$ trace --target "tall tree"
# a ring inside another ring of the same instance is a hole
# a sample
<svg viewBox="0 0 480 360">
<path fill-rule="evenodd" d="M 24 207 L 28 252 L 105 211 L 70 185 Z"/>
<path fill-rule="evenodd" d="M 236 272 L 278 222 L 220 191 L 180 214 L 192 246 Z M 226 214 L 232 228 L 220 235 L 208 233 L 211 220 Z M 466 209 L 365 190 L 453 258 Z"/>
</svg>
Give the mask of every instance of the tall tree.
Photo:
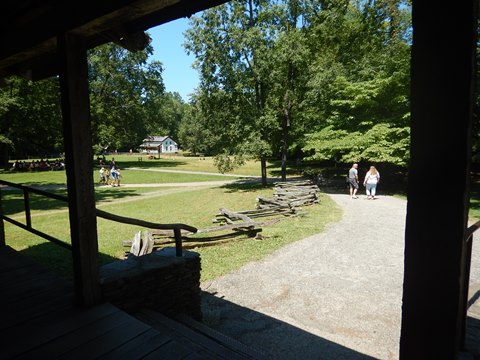
<svg viewBox="0 0 480 360">
<path fill-rule="evenodd" d="M 106 44 L 91 50 L 89 54 L 89 78 L 91 103 L 92 125 L 96 151 L 136 148 L 147 134 L 147 127 L 153 127 L 161 121 L 161 117 L 156 114 L 159 108 L 160 99 L 164 92 L 161 63 L 157 61 L 147 63 L 148 55 L 152 53 L 152 48 L 148 47 L 143 51 L 132 53 L 114 44 Z"/>
<path fill-rule="evenodd" d="M 188 105 L 184 102 L 179 93 L 166 92 L 163 96 L 159 96 L 149 99 L 147 103 L 144 103 L 147 120 L 146 125 L 146 129 L 149 135 L 156 135 L 169 136 L 177 140 L 178 136 L 180 123 L 182 122 Z"/>
<path fill-rule="evenodd" d="M 13 87 L 12 78 L 7 80 L 3 80 L 3 85 L 0 89 L 0 166 L 5 168 L 8 164 L 9 156 L 10 151 L 14 149 L 14 143 L 12 140 L 12 135 L 10 129 L 11 121 L 9 117 L 9 113 L 12 108 L 16 106 L 18 101 L 17 97 L 13 93 Z"/>
<path fill-rule="evenodd" d="M 183 115 L 185 105 L 177 93 L 164 95 L 164 87 L 162 77 L 162 65 L 157 61 L 147 62 L 148 57 L 152 52 L 151 46 L 142 52 L 131 53 L 113 44 L 108 44 L 92 49 L 89 53 L 89 68 L 92 126 L 95 150 L 99 154 L 102 150 L 129 149 L 137 147 L 150 131 L 164 131 L 169 135 L 177 135 L 179 120 Z M 0 90 L 0 156 L 6 160 L 9 149 L 15 157 L 38 156 L 63 152 L 62 122 L 59 101 L 59 87 L 57 78 L 50 78 L 36 83 L 24 79 L 12 77 L 6 80 L 6 84 Z"/>
<path fill-rule="evenodd" d="M 318 40 L 314 45 L 318 47 L 319 58 L 312 66 L 312 76 L 309 82 L 309 89 L 304 106 L 314 129 L 305 139 L 304 151 L 310 154 L 309 159 L 332 160 L 339 162 L 355 162 L 359 161 L 386 162 L 406 166 L 409 155 L 409 57 L 410 45 L 409 32 L 410 28 L 409 9 L 404 2 L 391 0 L 374 2 L 359 2 L 352 7 L 330 9 L 335 11 L 335 24 L 331 23 L 327 17 L 318 17 L 313 33 Z M 332 32 L 334 26 L 341 31 Z M 322 54 L 320 48 L 329 49 Z"/>
<path fill-rule="evenodd" d="M 266 103 L 266 114 L 273 115 L 272 122 L 277 124 L 279 131 L 275 133 L 271 146 L 275 149 L 275 144 L 280 144 L 281 164 L 281 172 L 282 180 L 286 180 L 287 155 L 292 144 L 290 135 L 297 133 L 296 128 L 302 127 L 302 119 L 299 115 L 299 108 L 306 90 L 306 84 L 309 78 L 308 67 L 310 55 L 306 40 L 306 33 L 308 29 L 305 2 L 296 0 L 289 0 L 279 3 L 274 3 L 270 6 L 271 21 L 275 26 L 276 35 L 273 40 L 273 45 L 268 54 L 271 60 L 271 69 L 268 80 L 270 90 Z"/>
<path fill-rule="evenodd" d="M 212 139 L 213 135 L 206 125 L 202 116 L 201 117 L 202 112 L 200 108 L 199 100 L 194 96 L 193 96 L 190 103 L 186 108 L 184 116 L 181 121 L 178 136 L 179 144 L 182 149 L 187 149 L 191 151 L 193 155 L 201 154 L 210 155 L 212 154 L 212 150 L 211 146 L 214 142 Z"/>
<path fill-rule="evenodd" d="M 216 135 L 213 146 L 217 154 L 217 163 L 222 170 L 231 169 L 234 164 L 241 164 L 245 155 L 260 158 L 262 166 L 262 182 L 266 185 L 266 163 L 265 158 L 270 152 L 267 140 L 270 131 L 260 123 L 263 115 L 268 85 L 265 80 L 268 71 L 264 64 L 268 62 L 267 52 L 271 30 L 268 22 L 263 21 L 262 14 L 268 2 L 264 0 L 236 0 L 224 5 L 207 10 L 199 17 L 194 17 L 191 23 L 192 27 L 186 33 L 186 49 L 197 57 L 195 65 L 200 71 L 200 84 L 197 96 L 200 101 L 202 115 L 210 131 Z"/>
<path fill-rule="evenodd" d="M 15 157 L 41 156 L 56 155 L 63 151 L 63 145 L 62 126 L 59 99 L 59 85 L 56 77 L 36 82 L 16 77 L 11 77 L 6 81 L 6 85 L 0 91 L 0 112 L 4 114 L 0 117 L 0 134 L 4 158 L 8 148 Z"/>
<path fill-rule="evenodd" d="M 282 177 L 286 178 L 286 163 L 290 140 L 289 135 L 304 92 L 307 73 L 308 52 L 303 31 L 306 7 L 304 1 L 292 0 L 277 1 L 237 0 L 225 5 L 205 12 L 201 18 L 195 18 L 192 22 L 192 27 L 187 33 L 187 49 L 195 54 L 197 59 L 196 63 L 201 75 L 199 95 L 202 99 L 204 116 L 209 119 L 209 124 L 218 136 L 220 152 L 217 156 L 218 164 L 227 168 L 231 168 L 227 155 L 248 155 L 261 159 L 262 181 L 266 185 L 266 156 L 280 153 L 282 160 Z"/>
</svg>

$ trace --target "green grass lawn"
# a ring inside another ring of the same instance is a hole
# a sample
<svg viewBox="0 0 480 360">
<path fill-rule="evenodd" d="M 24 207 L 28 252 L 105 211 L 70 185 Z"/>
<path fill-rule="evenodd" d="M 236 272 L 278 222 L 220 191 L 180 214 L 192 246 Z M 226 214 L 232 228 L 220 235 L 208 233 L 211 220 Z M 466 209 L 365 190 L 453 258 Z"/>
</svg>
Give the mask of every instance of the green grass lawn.
<svg viewBox="0 0 480 360">
<path fill-rule="evenodd" d="M 147 160 L 145 156 L 143 161 L 138 161 L 139 154 L 134 154 L 130 155 L 124 155 L 106 156 L 106 163 L 114 157 L 117 167 L 121 169 L 122 181 L 129 184 L 139 183 L 192 182 L 231 179 L 231 176 L 225 176 L 219 172 L 215 165 L 212 157 L 199 158 L 197 157 L 184 157 L 179 155 L 163 156 L 159 159 Z M 13 172 L 0 170 L 0 179 L 6 180 L 16 183 L 22 183 L 36 185 L 59 184 L 66 184 L 66 176 L 65 171 L 20 172 Z M 234 170 L 230 175 L 235 174 L 247 176 L 261 176 L 261 171 L 260 162 L 252 160 L 248 160 L 244 165 Z M 280 163 L 277 161 L 267 161 L 267 177 L 276 177 L 280 175 Z M 170 170 L 189 171 L 211 173 L 211 175 L 197 174 L 185 174 L 179 173 L 175 174 L 158 172 L 153 170 Z M 99 171 L 100 167 L 96 160 L 92 160 L 92 175 L 96 183 L 99 178 Z M 292 167 L 287 168 L 287 175 L 300 175 L 296 168 Z"/>
<path fill-rule="evenodd" d="M 469 214 L 469 218 L 471 221 L 475 221 L 480 220 L 480 181 L 473 179 L 471 185 L 470 203 Z"/>
<path fill-rule="evenodd" d="M 201 174 L 177 173 L 166 173 L 158 171 L 138 170 L 127 169 L 121 169 L 122 183 L 130 183 L 141 184 L 185 182 L 214 181 L 221 180 L 228 180 L 233 177 L 212 173 L 211 175 Z M 65 171 L 26 172 L 12 172 L 0 171 L 0 179 L 16 183 L 34 185 L 65 185 L 67 180 Z M 95 183 L 99 182 L 99 174 L 98 169 L 93 169 L 92 174 Z"/>
<path fill-rule="evenodd" d="M 214 163 L 213 157 L 192 157 L 177 155 L 161 155 L 160 159 L 156 158 L 151 160 L 140 154 L 133 154 L 131 155 L 111 155 L 105 157 L 108 163 L 113 157 L 117 165 L 120 169 L 135 167 L 133 168 L 168 169 L 204 172 L 209 172 L 215 174 L 220 174 Z M 247 160 L 244 165 L 232 171 L 231 174 L 247 175 L 252 176 L 261 176 L 261 166 L 259 161 L 251 160 Z M 267 163 L 267 176 L 274 177 L 280 175 L 280 161 L 269 160 Z M 298 175 L 297 169 L 291 163 L 287 169 L 288 174 L 293 175 Z M 142 156 L 143 161 L 138 161 L 139 156 Z"/>
<path fill-rule="evenodd" d="M 116 165 L 122 169 L 122 184 L 173 184 L 168 187 L 95 187 L 95 194 L 98 208 L 114 214 L 160 223 L 184 223 L 198 228 L 213 227 L 212 220 L 222 207 L 235 211 L 253 209 L 258 196 L 272 196 L 273 187 L 263 187 L 258 184 L 234 184 L 205 188 L 195 186 L 179 187 L 174 184 L 233 179 L 218 173 L 211 158 L 204 158 L 174 156 L 151 160 L 138 161 L 136 155 L 115 155 Z M 207 281 L 227 273 L 251 261 L 259 260 L 285 245 L 323 231 L 326 225 L 341 218 L 341 211 L 328 196 L 321 194 L 320 204 L 305 207 L 306 212 L 304 216 L 285 218 L 273 225 L 264 227 L 261 240 L 244 237 L 239 237 L 222 244 L 192 249 L 201 255 L 202 263 L 201 281 Z M 49 242 L 5 221 L 6 240 L 8 245 L 32 257 L 68 279 L 72 277 L 72 264 L 70 251 Z M 68 210 L 65 203 L 31 194 L 30 199 L 33 227 L 69 244 Z M 123 258 L 128 248 L 122 245 L 123 240 L 131 240 L 141 228 L 97 218 L 99 251 L 101 265 Z M 0 170 L 0 179 L 31 185 L 66 185 L 65 171 L 33 172 L 17 173 Z M 23 195 L 21 191 L 2 191 L 2 207 L 5 214 L 21 222 L 25 222 Z M 470 218 L 480 220 L 480 184 L 473 183 Z M 250 161 L 233 173 L 241 175 L 260 175 L 260 163 Z M 176 173 L 153 171 L 161 169 L 206 172 L 212 175 Z M 272 162 L 268 164 L 269 177 L 279 174 L 279 164 Z M 94 181 L 98 181 L 98 165 L 95 161 L 91 168 Z M 59 194 L 66 195 L 65 187 L 54 187 L 47 191 Z M 295 169 L 290 169 L 288 173 L 296 175 Z"/>
<path fill-rule="evenodd" d="M 128 187 L 121 188 L 97 187 L 95 191 L 98 208 L 114 214 L 160 223 L 184 223 L 199 228 L 215 226 L 211 222 L 221 207 L 233 210 L 254 209 L 257 196 L 270 196 L 274 193 L 272 187 L 263 187 L 258 184 L 230 184 L 211 188 L 183 187 Z M 223 244 L 207 247 L 200 247 L 193 250 L 200 253 L 202 261 L 202 281 L 209 280 L 226 273 L 250 261 L 257 260 L 287 244 L 322 231 L 327 223 L 340 219 L 342 213 L 327 196 L 322 195 L 320 204 L 305 207 L 306 215 L 292 218 L 285 218 L 272 226 L 264 227 L 262 240 L 240 237 Z M 66 278 L 71 278 L 72 272 L 71 255 L 69 251 L 9 223 L 5 222 L 6 241 L 8 245 L 33 257 Z M 31 194 L 32 226 L 69 244 L 68 210 L 65 203 Z M 98 236 L 100 259 L 102 264 L 123 258 L 127 248 L 122 246 L 122 241 L 131 240 L 136 232 L 143 229 L 98 218 Z M 134 183 L 167 183 L 217 180 L 226 178 L 220 175 L 182 174 L 135 170 L 128 170 L 124 167 L 124 181 Z M 18 173 L 0 172 L 0 178 L 9 181 L 37 185 L 65 184 L 65 172 Z M 2 205 L 5 214 L 24 223 L 23 196 L 20 191 L 2 191 Z M 188 158 L 182 170 L 195 170 L 193 166 L 186 167 L 202 160 Z M 196 171 L 205 171 L 209 166 L 206 159 L 202 166 Z M 48 190 L 65 195 L 65 189 Z M 122 158 L 118 157 L 117 164 L 122 163 Z M 158 160 L 149 160 L 150 164 Z M 96 176 L 96 168 L 92 172 Z M 133 177 L 136 181 L 129 181 Z"/>
</svg>

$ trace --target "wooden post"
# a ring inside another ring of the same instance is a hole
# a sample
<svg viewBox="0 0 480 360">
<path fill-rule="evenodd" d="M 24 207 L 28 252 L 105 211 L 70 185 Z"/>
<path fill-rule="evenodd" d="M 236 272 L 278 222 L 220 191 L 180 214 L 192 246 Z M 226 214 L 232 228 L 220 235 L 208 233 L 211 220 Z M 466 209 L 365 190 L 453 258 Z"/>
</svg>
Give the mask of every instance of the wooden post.
<svg viewBox="0 0 480 360">
<path fill-rule="evenodd" d="M 266 162 L 266 156 L 262 154 L 261 157 L 260 162 L 261 160 L 261 171 L 262 185 L 265 186 L 267 185 L 267 179 Z"/>
<path fill-rule="evenodd" d="M 82 38 L 71 34 L 60 34 L 58 38 L 61 95 L 67 180 L 68 189 L 69 211 L 75 289 L 78 301 L 83 305 L 95 304 L 101 300 L 101 290 L 99 282 L 99 267 L 94 188 L 92 173 L 93 152 L 92 147 L 87 68 L 87 58 L 86 47 Z"/>
<path fill-rule="evenodd" d="M 3 214 L 2 195 L 1 190 L 0 193 L 0 248 L 1 248 L 6 246 L 5 231 L 4 225 Z"/>
<path fill-rule="evenodd" d="M 411 154 L 409 174 L 407 216 L 405 242 L 405 264 L 402 319 L 400 346 L 400 359 L 455 359 L 461 345 L 462 323 L 461 313 L 462 284 L 465 276 L 462 267 L 462 255 L 465 251 L 464 237 L 468 216 L 472 113 L 474 102 L 473 86 L 476 42 L 476 21 L 477 17 L 476 0 L 458 2 L 447 7 L 421 1 L 413 1 L 413 38 L 411 80 Z"/>
<path fill-rule="evenodd" d="M 175 228 L 174 231 L 175 242 L 176 254 L 177 257 L 182 257 L 183 255 L 182 244 L 182 240 L 181 229 L 177 228 Z"/>
</svg>

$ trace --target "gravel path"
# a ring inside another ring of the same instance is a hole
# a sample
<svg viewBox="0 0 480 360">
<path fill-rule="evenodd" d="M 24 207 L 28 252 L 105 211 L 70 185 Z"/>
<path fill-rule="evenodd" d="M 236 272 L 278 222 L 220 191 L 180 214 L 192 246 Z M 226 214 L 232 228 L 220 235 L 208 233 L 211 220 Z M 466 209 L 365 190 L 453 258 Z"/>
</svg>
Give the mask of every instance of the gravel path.
<svg viewBox="0 0 480 360">
<path fill-rule="evenodd" d="M 394 197 L 384 196 L 369 202 L 362 196 L 355 200 L 344 194 L 331 194 L 332 199 L 344 210 L 343 220 L 328 226 L 326 231 L 284 247 L 262 261 L 250 263 L 240 269 L 213 281 L 202 284 L 204 318 L 207 324 L 221 332 L 264 352 L 270 359 L 398 359 L 400 331 L 406 201 Z M 479 256 L 474 254 L 472 266 L 472 282 L 480 282 Z"/>
</svg>

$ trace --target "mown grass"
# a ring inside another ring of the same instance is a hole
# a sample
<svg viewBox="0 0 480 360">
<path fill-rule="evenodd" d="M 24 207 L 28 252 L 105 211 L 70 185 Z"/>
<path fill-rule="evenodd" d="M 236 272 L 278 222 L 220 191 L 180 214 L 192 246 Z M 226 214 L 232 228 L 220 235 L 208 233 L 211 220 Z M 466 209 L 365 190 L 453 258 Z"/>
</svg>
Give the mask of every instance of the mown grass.
<svg viewBox="0 0 480 360">
<path fill-rule="evenodd" d="M 231 179 L 231 176 L 226 176 L 220 173 L 215 165 L 212 157 L 198 158 L 200 157 L 184 157 L 179 155 L 163 156 L 159 159 L 147 160 L 146 157 L 139 154 L 133 154 L 131 155 L 124 155 L 106 156 L 105 163 L 108 164 L 114 157 L 117 167 L 121 169 L 122 182 L 131 184 L 138 183 L 161 183 L 211 181 L 218 180 Z M 0 170 L 0 179 L 18 183 L 26 183 L 34 185 L 41 185 L 66 184 L 67 181 L 65 171 L 15 172 Z M 234 170 L 228 175 L 251 176 L 261 176 L 260 162 L 253 160 L 247 160 L 244 165 Z M 267 161 L 267 177 L 278 177 L 280 173 L 280 163 L 277 161 Z M 92 175 L 95 182 L 98 182 L 100 165 L 95 158 L 92 162 Z M 207 175 L 203 174 L 165 173 L 154 170 L 174 170 L 211 173 Z M 289 175 L 299 175 L 300 173 L 294 168 L 287 169 Z M 136 160 L 141 156 L 144 160 L 142 161 Z"/>
<path fill-rule="evenodd" d="M 207 181 L 228 180 L 233 178 L 218 174 L 209 175 L 205 174 L 179 173 L 166 173 L 158 171 L 140 170 L 121 169 L 122 183 L 149 184 L 156 183 L 195 182 Z M 35 185 L 65 185 L 67 180 L 65 171 L 24 172 L 12 172 L 0 171 L 0 179 L 15 183 Z M 99 182 L 99 173 L 97 168 L 91 172 L 95 183 Z"/>
<path fill-rule="evenodd" d="M 147 159 L 144 155 L 136 154 L 130 155 L 110 155 L 105 158 L 107 163 L 114 158 L 118 167 L 124 168 L 170 169 L 203 172 L 208 172 L 214 174 L 220 174 L 217 167 L 215 166 L 213 157 L 190 157 L 178 155 L 163 155 L 159 158 L 151 159 Z M 261 166 L 259 161 L 253 160 L 247 160 L 244 165 L 231 171 L 230 174 L 235 174 L 253 176 L 261 176 Z M 267 176 L 272 177 L 276 177 L 280 175 L 280 162 L 275 160 L 267 160 Z M 297 168 L 290 162 L 287 171 L 290 175 L 298 175 Z M 142 157 L 143 161 L 137 161 L 138 157 Z"/>
<path fill-rule="evenodd" d="M 271 196 L 273 192 L 272 187 L 263 187 L 256 183 L 247 183 L 208 188 L 185 187 L 123 188 L 98 187 L 95 191 L 98 208 L 119 215 L 160 223 L 183 223 L 200 228 L 213 226 L 212 220 L 221 207 L 236 210 L 254 209 L 257 196 Z M 206 281 L 229 272 L 250 261 L 257 260 L 287 244 L 323 230 L 326 224 L 339 219 L 341 215 L 340 211 L 327 196 L 322 195 L 320 204 L 307 207 L 305 216 L 283 219 L 275 225 L 264 227 L 262 240 L 249 239 L 244 237 L 232 240 L 226 243 L 208 247 L 200 247 L 193 250 L 200 253 L 202 260 L 202 281 Z M 72 272 L 71 255 L 69 251 L 6 222 L 5 227 L 7 244 L 31 256 L 66 278 L 71 278 Z M 32 224 L 36 228 L 69 244 L 68 210 L 63 202 L 47 199 L 31 194 Z M 98 240 L 101 265 L 122 258 L 127 248 L 122 246 L 122 240 L 131 240 L 136 232 L 143 229 L 133 226 L 113 222 L 98 218 Z M 60 175 L 56 172 L 22 174 L 0 173 L 2 179 L 30 184 L 64 184 Z M 18 220 L 24 222 L 23 197 L 19 191 L 2 191 L 2 205 L 5 214 Z M 198 175 L 162 173 L 162 182 L 185 182 Z M 148 178 L 153 172 L 138 170 L 140 178 L 144 172 L 146 177 L 141 180 L 148 183 Z M 66 190 L 50 190 L 65 195 Z"/>
<path fill-rule="evenodd" d="M 476 178 L 472 179 L 470 194 L 469 220 L 474 221 L 480 220 L 480 180 L 479 182 Z"/>
<path fill-rule="evenodd" d="M 324 194 L 320 196 L 321 201 L 319 205 L 305 206 L 306 214 L 299 217 L 287 218 L 272 226 L 263 227 L 262 236 L 261 240 L 247 239 L 233 241 L 220 245 L 212 247 L 206 247 L 194 249 L 201 254 L 202 264 L 202 272 L 201 276 L 202 282 L 211 280 L 238 268 L 251 261 L 257 261 L 286 245 L 323 231 L 327 224 L 340 220 L 342 212 L 332 200 Z"/>
</svg>

